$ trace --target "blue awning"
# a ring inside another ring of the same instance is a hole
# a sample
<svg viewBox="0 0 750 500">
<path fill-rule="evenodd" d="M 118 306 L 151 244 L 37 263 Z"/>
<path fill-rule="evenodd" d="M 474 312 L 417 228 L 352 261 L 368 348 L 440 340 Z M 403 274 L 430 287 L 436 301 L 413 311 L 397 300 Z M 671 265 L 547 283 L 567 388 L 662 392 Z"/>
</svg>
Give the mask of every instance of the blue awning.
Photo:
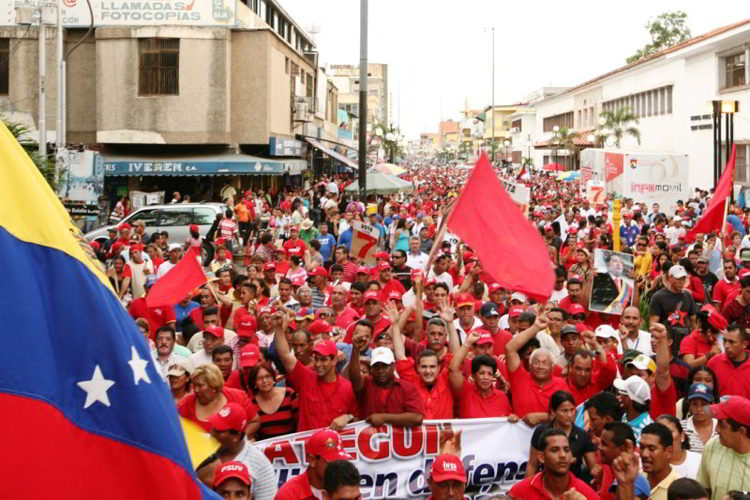
<svg viewBox="0 0 750 500">
<path fill-rule="evenodd" d="M 228 154 L 183 156 L 163 156 L 159 155 L 131 156 L 103 155 L 105 176 L 196 176 L 219 175 L 282 175 L 286 173 L 293 175 L 298 175 L 307 168 L 307 161 L 299 159 L 270 159 L 241 154 Z"/>
</svg>

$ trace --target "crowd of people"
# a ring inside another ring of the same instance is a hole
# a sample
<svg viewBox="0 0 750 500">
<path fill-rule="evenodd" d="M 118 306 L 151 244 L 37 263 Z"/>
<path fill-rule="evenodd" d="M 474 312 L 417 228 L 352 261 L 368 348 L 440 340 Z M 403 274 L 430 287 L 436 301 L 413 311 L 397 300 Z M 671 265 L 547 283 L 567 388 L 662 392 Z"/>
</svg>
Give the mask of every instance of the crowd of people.
<svg viewBox="0 0 750 500">
<path fill-rule="evenodd" d="M 548 249 L 556 284 L 546 301 L 534 301 L 520 291 L 504 288 L 502 276 L 491 276 L 467 242 L 441 228 L 470 171 L 456 166 L 436 166 L 415 162 L 408 166 L 413 192 L 371 197 L 364 203 L 345 195 L 345 178 L 325 178 L 308 189 L 239 193 L 206 235 L 193 228 L 187 242 L 169 242 L 169 234 L 149 233 L 142 221 L 119 226 L 94 252 L 108 265 L 109 280 L 152 348 L 154 365 L 170 387 L 179 413 L 212 434 L 221 445 L 198 469 L 199 477 L 226 498 L 285 499 L 316 498 L 359 499 L 359 473 L 342 447 L 338 431 L 360 419 L 372 425 L 415 426 L 426 420 L 504 417 L 513 424 L 533 427 L 524 479 L 506 493 L 511 499 L 749 498 L 750 478 L 750 364 L 748 358 L 750 315 L 750 243 L 748 210 L 730 205 L 726 228 L 711 234 L 690 233 L 712 194 L 699 190 L 672 208 L 621 199 L 620 227 L 615 227 L 612 204 L 591 205 L 575 183 L 560 182 L 547 173 L 497 168 L 499 178 L 531 187 L 531 203 L 523 209 Z M 632 255 L 634 290 L 618 315 L 591 310 L 589 302 L 595 277 L 594 253 L 598 248 Z M 212 263 L 206 263 L 207 283 L 172 307 L 149 308 L 145 299 L 153 285 L 208 240 L 217 248 Z M 277 488 L 273 465 L 252 443 L 305 430 L 315 431 L 305 447 L 307 471 Z M 459 457 L 447 453 L 434 460 L 428 482 L 433 499 L 460 498 L 473 487 Z M 377 250 L 364 261 L 352 255 L 355 220 L 377 228 Z"/>
</svg>

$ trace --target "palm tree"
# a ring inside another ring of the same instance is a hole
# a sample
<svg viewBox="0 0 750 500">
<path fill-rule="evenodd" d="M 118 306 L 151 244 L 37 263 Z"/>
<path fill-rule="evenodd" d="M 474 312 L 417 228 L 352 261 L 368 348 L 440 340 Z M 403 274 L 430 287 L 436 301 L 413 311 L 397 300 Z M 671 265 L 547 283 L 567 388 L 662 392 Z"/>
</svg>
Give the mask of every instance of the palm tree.
<svg viewBox="0 0 750 500">
<path fill-rule="evenodd" d="M 578 152 L 578 148 L 575 142 L 579 135 L 578 133 L 573 131 L 567 127 L 560 127 L 553 131 L 553 134 L 550 142 L 553 146 L 556 152 L 560 149 L 565 149 L 569 151 L 571 159 L 571 169 L 575 170 L 577 162 L 576 159 Z"/>
<path fill-rule="evenodd" d="M 522 167 L 533 167 L 534 163 L 533 159 L 529 157 L 525 157 L 523 158 L 522 159 Z"/>
<path fill-rule="evenodd" d="M 56 190 L 57 172 L 54 156 L 45 158 L 40 155 L 38 151 L 38 143 L 31 139 L 31 129 L 22 123 L 13 120 L 4 115 L 0 114 L 0 119 L 5 125 L 43 175 L 53 190 Z"/>
<path fill-rule="evenodd" d="M 615 143 L 615 147 L 620 148 L 623 137 L 628 135 L 636 139 L 640 146 L 640 131 L 636 126 L 639 122 L 638 116 L 634 114 L 631 107 L 622 107 L 612 111 L 602 111 L 600 114 L 600 125 L 597 129 L 597 135 L 603 135 L 605 140 L 613 136 Z"/>
</svg>

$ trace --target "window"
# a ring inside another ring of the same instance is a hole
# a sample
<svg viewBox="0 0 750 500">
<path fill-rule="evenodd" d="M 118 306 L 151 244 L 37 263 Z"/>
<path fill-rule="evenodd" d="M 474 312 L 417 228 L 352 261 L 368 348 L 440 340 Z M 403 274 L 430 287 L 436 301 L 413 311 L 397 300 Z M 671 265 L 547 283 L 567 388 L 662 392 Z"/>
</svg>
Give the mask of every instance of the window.
<svg viewBox="0 0 750 500">
<path fill-rule="evenodd" d="M 725 57 L 725 88 L 735 87 L 744 85 L 747 83 L 745 79 L 745 67 L 746 63 L 745 56 L 745 52 L 730 56 Z"/>
<path fill-rule="evenodd" d="M 160 211 L 156 209 L 141 209 L 128 218 L 128 222 L 132 225 L 134 221 L 143 220 L 147 229 L 157 225 L 157 221 Z"/>
<path fill-rule="evenodd" d="M 285 73 L 288 75 L 290 71 L 290 61 L 288 57 L 285 57 Z"/>
<path fill-rule="evenodd" d="M 259 17 L 264 20 L 266 19 L 267 9 L 267 4 L 266 0 L 260 0 L 259 6 L 259 10 L 257 12 Z"/>
<path fill-rule="evenodd" d="M 306 97 L 310 98 L 314 97 L 314 89 L 315 79 L 312 75 L 308 74 L 306 80 Z"/>
<path fill-rule="evenodd" d="M 602 103 L 602 110 L 613 112 L 625 107 L 629 107 L 633 113 L 639 118 L 668 114 L 672 114 L 672 85 L 662 87 L 618 98 Z"/>
<path fill-rule="evenodd" d="M 144 38 L 139 40 L 139 54 L 140 58 L 139 79 L 139 95 L 145 96 L 152 95 L 179 95 L 179 39 L 173 38 Z"/>
<path fill-rule="evenodd" d="M 9 93 L 9 52 L 10 39 L 6 38 L 2 38 L 0 41 L 0 95 L 8 95 Z"/>
<path fill-rule="evenodd" d="M 516 129 L 519 132 L 523 131 L 522 130 L 522 120 L 520 119 L 516 120 L 515 119 L 512 123 L 512 128 Z"/>
<path fill-rule="evenodd" d="M 193 215 L 193 210 L 190 208 L 176 208 L 174 209 L 171 208 L 162 210 L 159 226 L 160 227 L 188 226 L 192 223 Z"/>
<path fill-rule="evenodd" d="M 213 209 L 206 207 L 202 207 L 198 208 L 195 208 L 194 211 L 193 223 L 199 225 L 211 225 L 215 219 L 216 213 Z"/>
<path fill-rule="evenodd" d="M 573 111 L 565 113 L 544 118 L 543 121 L 543 132 L 551 132 L 555 126 L 571 128 L 571 130 L 574 126 L 573 122 L 574 118 Z"/>
</svg>

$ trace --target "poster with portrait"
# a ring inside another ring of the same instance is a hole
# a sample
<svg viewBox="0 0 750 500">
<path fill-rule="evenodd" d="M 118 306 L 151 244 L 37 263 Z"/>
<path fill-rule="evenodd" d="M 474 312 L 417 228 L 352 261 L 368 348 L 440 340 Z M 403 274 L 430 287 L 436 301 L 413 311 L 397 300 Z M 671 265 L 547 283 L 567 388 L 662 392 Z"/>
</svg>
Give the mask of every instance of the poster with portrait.
<svg viewBox="0 0 750 500">
<path fill-rule="evenodd" d="M 590 310 L 608 314 L 621 314 L 632 302 L 635 290 L 634 281 L 631 277 L 633 266 L 633 255 L 601 249 L 596 249 L 594 255 L 594 266 L 596 271 L 592 287 L 589 308 Z"/>
</svg>

